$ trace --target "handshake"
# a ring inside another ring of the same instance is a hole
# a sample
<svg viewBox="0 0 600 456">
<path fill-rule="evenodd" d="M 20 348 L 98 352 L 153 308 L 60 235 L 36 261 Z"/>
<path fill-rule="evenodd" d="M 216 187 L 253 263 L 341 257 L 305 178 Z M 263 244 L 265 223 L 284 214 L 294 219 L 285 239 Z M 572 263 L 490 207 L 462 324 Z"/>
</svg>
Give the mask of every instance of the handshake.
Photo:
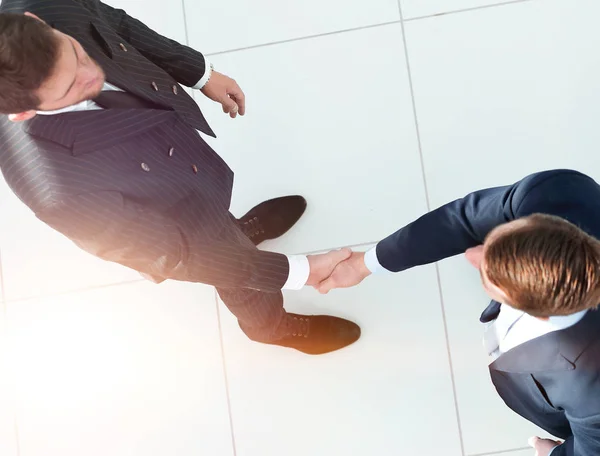
<svg viewBox="0 0 600 456">
<path fill-rule="evenodd" d="M 358 284 L 371 274 L 370 270 L 366 267 L 364 259 L 365 254 L 362 252 L 354 252 L 347 248 L 323 254 L 315 255 L 309 255 L 308 259 L 310 267 L 310 273 L 307 285 L 313 286 L 316 290 L 323 294 L 328 293 L 331 289 L 352 287 Z"/>
</svg>

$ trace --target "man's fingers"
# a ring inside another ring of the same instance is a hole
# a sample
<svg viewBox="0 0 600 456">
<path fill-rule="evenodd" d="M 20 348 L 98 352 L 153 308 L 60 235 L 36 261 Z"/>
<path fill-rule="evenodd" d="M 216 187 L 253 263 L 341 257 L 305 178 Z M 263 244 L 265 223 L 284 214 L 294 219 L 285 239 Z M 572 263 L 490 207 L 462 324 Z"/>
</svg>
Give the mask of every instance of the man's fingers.
<svg viewBox="0 0 600 456">
<path fill-rule="evenodd" d="M 331 259 L 334 263 L 336 265 L 348 259 L 349 259 L 352 254 L 351 250 L 347 248 L 343 248 L 343 249 L 333 251 L 329 253 L 329 255 Z"/>
<path fill-rule="evenodd" d="M 239 111 L 239 107 L 233 99 L 226 95 L 222 101 L 221 102 L 224 113 L 227 113 L 231 115 L 229 116 L 235 117 Z"/>
<path fill-rule="evenodd" d="M 245 95 L 239 86 L 238 87 L 236 83 L 234 89 L 229 92 L 229 96 L 237 103 L 239 110 L 239 114 L 243 116 L 245 113 Z"/>
<path fill-rule="evenodd" d="M 329 252 L 328 254 L 331 261 L 331 272 L 329 276 L 325 278 L 321 281 L 319 285 L 315 287 L 319 293 L 323 294 L 327 294 L 331 290 L 338 287 L 338 284 L 336 278 L 336 274 L 339 275 L 339 269 L 336 269 L 340 264 L 349 259 L 352 255 L 352 250 L 348 248 L 344 248 L 339 250 Z"/>
<path fill-rule="evenodd" d="M 321 294 L 327 294 L 331 289 L 335 288 L 335 280 L 331 277 L 322 282 L 316 287 L 317 291 Z"/>
</svg>

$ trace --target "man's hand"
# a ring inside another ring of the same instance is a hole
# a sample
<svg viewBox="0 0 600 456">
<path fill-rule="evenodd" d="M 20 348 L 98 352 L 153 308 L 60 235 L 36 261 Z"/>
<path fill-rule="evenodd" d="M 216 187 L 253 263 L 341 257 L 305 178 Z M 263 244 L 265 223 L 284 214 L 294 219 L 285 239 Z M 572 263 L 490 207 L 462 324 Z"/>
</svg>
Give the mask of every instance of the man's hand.
<svg viewBox="0 0 600 456">
<path fill-rule="evenodd" d="M 329 252 L 325 254 L 313 255 L 308 255 L 308 259 L 310 267 L 310 275 L 307 284 L 316 288 L 320 283 L 331 275 L 337 265 L 347 259 L 352 255 L 352 251 L 348 248 Z"/>
<path fill-rule="evenodd" d="M 535 456 L 548 456 L 551 450 L 557 446 L 558 446 L 562 443 L 554 440 L 546 439 L 542 439 L 538 437 L 532 437 L 528 440 L 528 444 L 536 450 Z"/>
<path fill-rule="evenodd" d="M 229 114 L 231 118 L 235 118 L 239 112 L 242 117 L 245 113 L 245 96 L 242 90 L 234 80 L 220 73 L 213 70 L 209 80 L 201 90 L 203 94 L 212 100 L 221 104 L 224 112 Z"/>
<path fill-rule="evenodd" d="M 477 269 L 481 268 L 481 264 L 483 257 L 483 245 L 478 245 L 478 246 L 470 248 L 465 251 L 465 256 L 471 265 Z"/>
<path fill-rule="evenodd" d="M 346 288 L 354 286 L 358 284 L 371 274 L 370 270 L 366 267 L 364 259 L 364 252 L 353 252 L 349 258 L 337 265 L 337 266 L 331 275 L 315 287 L 320 293 L 324 294 L 328 293 L 331 289 L 340 288 Z"/>
</svg>

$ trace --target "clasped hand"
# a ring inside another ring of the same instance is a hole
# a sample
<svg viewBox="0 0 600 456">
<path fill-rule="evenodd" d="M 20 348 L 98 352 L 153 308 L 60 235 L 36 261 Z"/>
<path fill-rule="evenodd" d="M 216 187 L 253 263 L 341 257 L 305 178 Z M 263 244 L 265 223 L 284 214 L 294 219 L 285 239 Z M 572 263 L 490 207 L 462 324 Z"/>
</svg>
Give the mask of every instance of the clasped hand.
<svg viewBox="0 0 600 456">
<path fill-rule="evenodd" d="M 327 293 L 331 290 L 337 288 L 346 288 L 354 286 L 360 283 L 371 273 L 364 263 L 364 252 L 353 252 L 349 249 L 345 248 L 324 254 L 308 256 L 310 268 L 310 273 L 307 285 L 313 286 L 316 290 L 323 294 Z"/>
</svg>

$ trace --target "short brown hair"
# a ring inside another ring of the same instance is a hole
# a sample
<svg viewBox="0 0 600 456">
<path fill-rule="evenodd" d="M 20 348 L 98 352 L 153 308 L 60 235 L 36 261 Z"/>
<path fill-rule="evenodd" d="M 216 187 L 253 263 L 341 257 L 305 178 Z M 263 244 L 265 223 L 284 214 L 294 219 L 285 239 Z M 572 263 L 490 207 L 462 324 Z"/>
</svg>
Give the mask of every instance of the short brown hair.
<svg viewBox="0 0 600 456">
<path fill-rule="evenodd" d="M 36 109 L 41 103 L 36 93 L 44 81 L 51 75 L 57 61 L 59 49 L 59 43 L 51 27 L 45 23 L 41 21 L 23 14 L 0 13 L 0 113 L 7 114 L 18 113 Z"/>
<path fill-rule="evenodd" d="M 571 314 L 586 309 L 597 307 L 600 301 L 600 242 L 563 218 L 539 214 L 534 214 L 523 219 L 525 222 L 508 231 L 490 239 L 484 250 L 485 273 L 490 282 L 505 292 L 510 301 L 510 305 L 536 317 L 545 317 Z"/>
</svg>

